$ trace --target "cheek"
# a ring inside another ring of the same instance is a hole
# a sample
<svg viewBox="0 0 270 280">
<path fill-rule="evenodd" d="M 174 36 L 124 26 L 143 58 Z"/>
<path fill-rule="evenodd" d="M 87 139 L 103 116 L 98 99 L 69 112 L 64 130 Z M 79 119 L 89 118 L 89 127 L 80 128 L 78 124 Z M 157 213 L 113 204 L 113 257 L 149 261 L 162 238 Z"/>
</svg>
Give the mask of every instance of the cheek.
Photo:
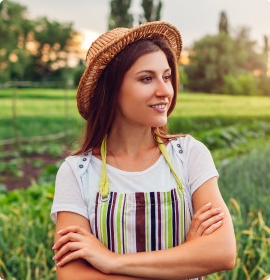
<svg viewBox="0 0 270 280">
<path fill-rule="evenodd" d="M 169 115 L 170 114 L 174 108 L 177 98 L 177 93 L 174 93 L 174 91 L 173 86 L 171 92 L 171 93 L 169 97 L 169 101 L 170 103 L 168 111 Z"/>
</svg>

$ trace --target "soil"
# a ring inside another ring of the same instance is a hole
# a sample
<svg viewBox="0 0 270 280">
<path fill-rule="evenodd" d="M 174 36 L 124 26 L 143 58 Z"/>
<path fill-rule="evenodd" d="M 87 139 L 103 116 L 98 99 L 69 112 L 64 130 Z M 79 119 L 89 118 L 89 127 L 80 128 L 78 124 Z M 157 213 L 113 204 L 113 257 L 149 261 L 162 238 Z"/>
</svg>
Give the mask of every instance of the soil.
<svg viewBox="0 0 270 280">
<path fill-rule="evenodd" d="M 22 156 L 22 160 L 18 164 L 18 166 L 14 166 L 15 172 L 12 170 L 7 171 L 0 174 L 0 184 L 3 184 L 7 189 L 9 191 L 19 188 L 27 188 L 32 184 L 38 181 L 41 173 L 47 165 L 53 165 L 60 161 L 64 159 L 66 155 L 64 153 L 61 155 L 55 156 L 47 154 L 33 154 L 27 155 Z M 7 164 L 13 159 L 10 157 L 8 158 L 0 159 Z M 11 147 L 7 147 L 8 150 Z M 33 164 L 34 162 L 39 164 Z M 16 175 L 15 173 L 19 171 Z"/>
</svg>

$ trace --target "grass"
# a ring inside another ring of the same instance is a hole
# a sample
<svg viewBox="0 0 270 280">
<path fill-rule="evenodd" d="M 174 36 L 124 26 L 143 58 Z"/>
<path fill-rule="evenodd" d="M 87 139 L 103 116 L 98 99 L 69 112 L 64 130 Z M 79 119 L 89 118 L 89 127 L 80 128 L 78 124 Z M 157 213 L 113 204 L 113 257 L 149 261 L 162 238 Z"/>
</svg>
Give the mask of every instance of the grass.
<svg viewBox="0 0 270 280">
<path fill-rule="evenodd" d="M 48 215 L 53 196 L 53 185 L 33 186 L 27 190 L 19 189 L 7 194 L 9 195 L 0 194 L 1 211 L 0 216 L 0 276 L 7 280 L 25 279 L 28 280 L 36 279 L 51 280 L 55 279 L 55 270 L 52 258 L 53 253 L 51 249 L 53 242 L 53 237 L 54 227 Z"/>
<path fill-rule="evenodd" d="M 67 124 L 72 128 L 76 127 L 80 128 L 84 122 L 77 112 L 76 101 L 76 91 L 73 89 L 66 90 L 60 89 L 43 89 L 36 88 L 32 89 L 0 89 L 0 119 L 3 124 L 0 128 L 0 139 L 7 139 L 15 137 L 16 125 L 17 127 L 19 136 L 30 136 L 57 133 L 64 130 Z M 175 110 L 169 120 L 171 130 L 175 132 L 192 133 L 207 130 L 226 125 L 232 125 L 236 123 L 247 123 L 252 119 L 270 121 L 270 98 L 249 96 L 249 97 L 206 94 L 180 93 L 178 96 L 178 103 Z M 14 110 L 13 101 L 14 92 L 16 92 L 16 110 Z M 16 120 L 14 120 L 14 111 L 16 114 Z"/>
<path fill-rule="evenodd" d="M 269 191 L 270 149 L 270 98 L 264 97 L 249 97 L 184 93 L 178 95 L 178 103 L 176 109 L 169 119 L 170 128 L 174 132 L 190 133 L 203 142 L 210 148 L 216 163 L 220 176 L 219 183 L 222 194 L 232 214 L 237 240 L 238 256 L 235 268 L 231 272 L 218 273 L 208 276 L 206 280 L 227 280 L 266 279 L 270 277 L 270 261 L 269 257 L 270 241 L 269 215 L 270 211 Z M 0 277 L 13 280 L 20 279 L 34 279 L 55 280 L 55 265 L 52 260 L 53 226 L 48 214 L 51 206 L 53 195 L 53 182 L 57 168 L 45 169 L 37 185 L 33 185 L 27 190 L 17 190 L 7 194 L 0 189 Z M 0 140 L 14 138 L 16 135 L 20 137 L 30 137 L 57 133 L 71 129 L 70 142 L 81 129 L 83 122 L 77 112 L 75 100 L 76 90 L 42 89 L 18 89 L 15 93 L 12 89 L 0 90 Z M 12 151 L 12 155 L 19 158 L 21 153 L 42 151 L 59 152 L 57 145 L 62 145 L 53 141 L 39 144 L 38 142 L 20 146 L 20 152 Z M 16 108 L 16 117 L 14 121 L 12 97 L 17 93 Z M 2 147 L 0 159 L 5 157 L 6 152 Z M 6 167 L 0 164 L 0 171 Z M 17 161 L 9 164 L 19 165 Z"/>
<path fill-rule="evenodd" d="M 241 208 L 244 214 L 245 219 L 249 213 L 254 213 L 259 210 L 268 221 L 270 220 L 270 198 L 269 194 L 270 172 L 269 174 L 270 166 L 270 144 L 265 147 L 259 147 L 240 157 L 236 157 L 230 160 L 224 159 L 217 167 L 220 174 L 219 185 L 223 196 L 226 201 L 233 198 L 241 203 Z"/>
<path fill-rule="evenodd" d="M 246 118 L 266 116 L 269 118 L 270 116 L 269 105 L 270 107 L 270 101 L 269 97 L 245 96 L 240 96 L 222 95 L 198 93 L 180 93 L 178 97 L 178 105 L 173 116 L 184 117 L 213 117 L 221 118 L 225 116 L 227 117 L 230 116 L 234 118 L 242 117 Z"/>
<path fill-rule="evenodd" d="M 0 276 L 7 280 L 19 280 L 23 279 L 30 280 L 35 279 L 52 280 L 56 280 L 55 270 L 55 266 L 52 260 L 53 252 L 51 248 L 53 243 L 54 226 L 48 214 L 52 203 L 53 195 L 53 184 L 46 184 L 31 185 L 27 190 L 20 189 L 6 194 L 0 194 L 1 211 L 0 216 Z M 267 279 L 270 275 L 270 260 L 268 255 L 270 248 L 270 229 L 261 211 L 250 212 L 248 216 L 244 218 L 242 206 L 235 199 L 231 199 L 227 202 L 232 216 L 236 234 L 238 256 L 235 268 L 231 271 L 212 274 L 206 277 L 207 280 L 240 280 Z"/>
</svg>

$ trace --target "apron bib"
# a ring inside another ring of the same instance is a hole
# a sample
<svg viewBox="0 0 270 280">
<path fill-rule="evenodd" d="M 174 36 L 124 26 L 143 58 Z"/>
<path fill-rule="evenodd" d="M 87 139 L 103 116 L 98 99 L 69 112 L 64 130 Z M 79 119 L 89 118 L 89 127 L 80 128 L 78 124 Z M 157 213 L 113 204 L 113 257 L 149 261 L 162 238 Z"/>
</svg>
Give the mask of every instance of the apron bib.
<svg viewBox="0 0 270 280">
<path fill-rule="evenodd" d="M 99 189 L 99 193 L 97 193 L 95 201 L 95 214 L 91 224 L 93 234 L 111 251 L 121 254 L 161 250 L 171 248 L 183 244 L 188 233 L 192 217 L 192 211 L 189 207 L 189 203 L 185 200 L 184 188 L 173 167 L 166 148 L 161 139 L 157 138 L 159 148 L 167 163 L 177 183 L 177 187 L 169 191 L 163 192 L 145 192 L 127 193 L 111 192 L 109 186 L 109 182 L 106 169 L 106 137 L 102 143 L 101 148 L 102 168 Z M 199 280 L 204 278 L 195 278 Z"/>
</svg>

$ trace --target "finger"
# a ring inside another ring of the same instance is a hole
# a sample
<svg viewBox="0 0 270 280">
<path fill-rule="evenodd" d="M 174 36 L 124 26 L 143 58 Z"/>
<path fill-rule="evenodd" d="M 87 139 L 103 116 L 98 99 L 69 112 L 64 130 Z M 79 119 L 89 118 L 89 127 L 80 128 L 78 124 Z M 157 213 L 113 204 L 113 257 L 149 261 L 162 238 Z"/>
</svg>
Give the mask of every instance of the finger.
<svg viewBox="0 0 270 280">
<path fill-rule="evenodd" d="M 68 263 L 72 261 L 77 259 L 81 259 L 84 258 L 83 253 L 82 254 L 83 250 L 81 249 L 77 249 L 79 250 L 70 251 L 66 254 L 60 257 L 56 255 L 56 256 L 57 257 L 53 258 L 56 262 L 56 265 L 59 266 L 63 266 Z"/>
<path fill-rule="evenodd" d="M 192 221 L 193 225 L 193 230 L 197 231 L 201 226 L 203 222 L 207 221 L 209 219 L 213 216 L 220 214 L 221 210 L 221 208 L 213 208 L 209 209 L 209 204 L 202 207 L 202 208 L 197 211 L 193 217 Z M 201 230 L 199 234 L 203 233 L 201 232 Z"/>
<path fill-rule="evenodd" d="M 66 227 L 58 231 L 57 234 L 62 235 L 64 235 L 70 232 L 77 233 L 84 235 L 86 235 L 90 233 L 90 232 L 82 227 L 76 225 L 73 225 Z"/>
<path fill-rule="evenodd" d="M 207 203 L 197 210 L 195 214 L 193 215 L 192 222 L 191 230 L 194 231 L 196 231 L 200 225 L 203 219 L 202 219 L 201 215 L 210 209 L 212 205 L 211 203 Z"/>
<path fill-rule="evenodd" d="M 223 221 L 221 220 L 219 221 L 218 222 L 213 224 L 209 227 L 203 232 L 203 235 L 208 235 L 212 233 L 218 229 L 222 225 Z"/>
<path fill-rule="evenodd" d="M 198 229 L 198 234 L 203 235 L 206 230 L 210 228 L 215 229 L 215 227 L 212 227 L 214 225 L 219 222 L 223 220 L 224 216 L 224 215 L 223 211 L 222 213 L 217 214 L 213 216 L 212 216 L 203 222 L 201 224 Z M 211 229 L 210 230 L 211 232 Z"/>
<path fill-rule="evenodd" d="M 80 250 L 82 248 L 82 244 L 79 242 L 70 242 L 68 243 L 67 243 L 58 250 L 58 251 L 53 258 L 53 260 L 58 261 L 62 259 L 65 255 L 70 254 L 75 251 Z"/>
<path fill-rule="evenodd" d="M 195 215 L 199 215 L 210 209 L 212 207 L 212 203 L 210 202 L 206 204 L 201 207 L 196 211 Z"/>
<path fill-rule="evenodd" d="M 81 241 L 82 237 L 82 235 L 78 233 L 68 232 L 70 233 L 67 233 L 60 238 L 58 240 L 54 245 L 52 248 L 54 250 L 59 250 L 61 247 L 70 242 L 77 242 Z"/>
</svg>

